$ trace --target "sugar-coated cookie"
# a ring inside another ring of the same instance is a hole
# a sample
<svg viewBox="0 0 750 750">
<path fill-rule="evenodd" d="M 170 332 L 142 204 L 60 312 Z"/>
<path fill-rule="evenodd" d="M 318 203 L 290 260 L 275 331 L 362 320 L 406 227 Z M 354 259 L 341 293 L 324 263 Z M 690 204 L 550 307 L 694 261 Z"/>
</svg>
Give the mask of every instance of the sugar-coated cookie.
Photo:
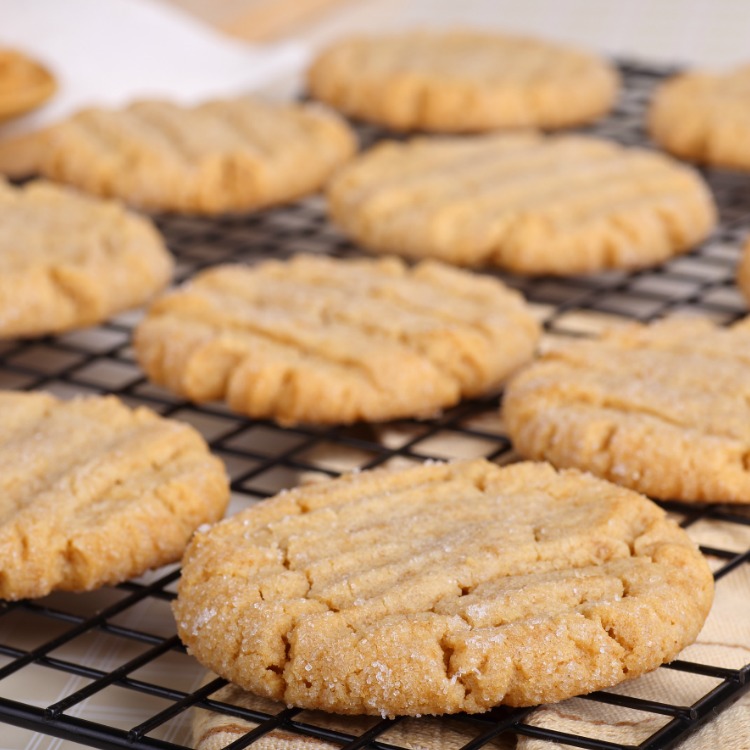
<svg viewBox="0 0 750 750">
<path fill-rule="evenodd" d="M 579 341 L 559 346 L 517 374 L 505 389 L 503 419 L 516 451 L 524 457 L 549 461 L 559 467 L 576 467 L 656 498 L 709 502 L 750 503 L 750 327 L 746 323 L 723 329 L 706 318 L 673 318 L 648 325 L 635 324 L 605 334 L 594 340 Z"/>
<path fill-rule="evenodd" d="M 261 696 L 292 705 L 341 713 L 399 715 L 481 712 L 499 704 L 521 706 L 561 700 L 631 679 L 671 659 L 697 636 L 712 602 L 713 580 L 707 564 L 687 534 L 644 496 L 574 470 L 557 473 L 549 465 L 528 463 L 503 467 L 481 460 L 364 472 L 282 493 L 196 535 L 186 553 L 174 611 L 180 637 L 200 662 L 234 683 Z"/>
</svg>

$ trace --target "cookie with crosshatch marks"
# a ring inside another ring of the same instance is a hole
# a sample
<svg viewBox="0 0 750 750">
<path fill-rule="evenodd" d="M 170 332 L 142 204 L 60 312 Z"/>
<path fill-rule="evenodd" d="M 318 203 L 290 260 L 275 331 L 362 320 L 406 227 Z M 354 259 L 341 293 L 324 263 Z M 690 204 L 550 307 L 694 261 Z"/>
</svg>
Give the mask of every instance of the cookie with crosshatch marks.
<svg viewBox="0 0 750 750">
<path fill-rule="evenodd" d="M 356 144 L 352 131 L 339 116 L 316 104 L 281 104 L 248 97 L 207 102 L 191 108 L 164 101 L 138 101 L 120 110 L 86 109 L 45 130 L 17 141 L 0 142 L 0 172 L 35 172 L 93 194 L 119 198 L 142 209 L 213 215 L 258 209 L 296 199 L 319 189 L 335 169 L 355 152 Z"/>
<path fill-rule="evenodd" d="M 702 318 L 672 318 L 647 325 L 635 324 L 605 333 L 597 339 L 561 344 L 518 373 L 505 388 L 503 419 L 516 451 L 523 457 L 548 461 L 559 467 L 577 467 L 656 498 L 706 502 L 750 503 L 750 326 L 745 322 L 726 329 Z"/>
<path fill-rule="evenodd" d="M 497 388 L 505 377 L 531 357 L 540 330 L 521 296 L 497 280 L 426 261 L 410 269 L 399 259 L 341 259 L 299 255 L 288 261 L 267 261 L 253 267 L 229 265 L 206 270 L 183 287 L 158 299 L 136 330 L 134 339 L 137 358 L 150 379 L 198 402 L 224 398 L 232 409 L 257 418 L 272 418 L 281 423 L 346 423 L 432 415 L 466 397 L 476 396 Z"/>
<path fill-rule="evenodd" d="M 557 701 L 631 679 L 671 659 L 697 636 L 712 602 L 713 580 L 706 562 L 688 536 L 652 502 L 634 492 L 574 470 L 557 472 L 547 464 L 522 463 L 502 468 L 482 459 L 447 464 L 427 464 L 404 470 L 374 470 L 291 490 L 261 503 L 194 537 L 183 560 L 183 572 L 174 611 L 180 637 L 201 663 L 248 691 L 292 705 L 340 713 L 398 715 L 481 712 L 499 704 L 522 706 Z"/>
<path fill-rule="evenodd" d="M 662 85 L 655 93 L 648 114 L 648 127 L 650 135 L 660 146 L 679 157 L 693 161 L 731 168 L 750 170 L 750 64 L 721 74 L 693 71 L 675 76 Z"/>
<path fill-rule="evenodd" d="M 542 40 L 476 31 L 422 31 L 370 37 L 356 37 L 336 42 L 315 59 L 308 73 L 308 87 L 312 95 L 349 115 L 397 130 L 417 130 L 439 132 L 464 132 L 536 126 L 548 129 L 567 127 L 595 120 L 612 108 L 619 86 L 619 76 L 611 65 L 594 55 Z"/>
<path fill-rule="evenodd" d="M 117 313 L 144 303 L 167 284 L 172 275 L 173 261 L 161 237 L 149 220 L 126 210 L 117 203 L 82 195 L 72 190 L 40 180 L 16 188 L 0 179 L 0 338 L 34 336 L 64 331 L 97 323 Z"/>
<path fill-rule="evenodd" d="M 46 595 L 54 590 L 83 591 L 114 583 L 179 559 L 193 531 L 203 523 L 216 521 L 222 516 L 229 498 L 227 481 L 221 461 L 211 455 L 201 436 L 190 426 L 159 416 L 145 408 L 130 409 L 114 397 L 93 397 L 62 401 L 46 393 L 0 392 L 0 598 L 13 600 Z"/>
<path fill-rule="evenodd" d="M 352 238 L 370 251 L 401 254 L 413 258 L 432 257 L 461 265 L 494 265 L 517 273 L 566 275 L 594 272 L 612 268 L 638 268 L 656 264 L 690 248 L 703 239 L 715 224 L 715 208 L 708 188 L 693 170 L 661 154 L 581 135 L 549 136 L 529 133 L 443 138 L 417 138 L 407 142 L 382 142 L 341 169 L 328 186 L 329 216 Z"/>
</svg>

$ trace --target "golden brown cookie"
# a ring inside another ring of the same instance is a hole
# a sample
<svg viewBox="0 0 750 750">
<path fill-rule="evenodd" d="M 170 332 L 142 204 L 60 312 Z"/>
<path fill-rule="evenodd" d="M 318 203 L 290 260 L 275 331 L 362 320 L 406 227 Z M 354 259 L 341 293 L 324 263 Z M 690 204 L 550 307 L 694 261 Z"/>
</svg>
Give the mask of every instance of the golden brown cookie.
<svg viewBox="0 0 750 750">
<path fill-rule="evenodd" d="M 42 181 L 29 183 L 22 187 L 11 186 L 0 179 L 0 338 L 33 336 L 68 330 L 100 322 L 116 313 L 142 304 L 165 286 L 171 278 L 173 263 L 161 237 L 149 220 L 125 210 L 120 204 L 81 195 L 69 189 Z"/>
<path fill-rule="evenodd" d="M 0 395 L 0 599 L 17 599 L 43 596 L 54 590 L 82 591 L 117 582 L 179 559 L 192 532 L 203 523 L 216 521 L 223 515 L 228 499 L 227 481 L 221 461 L 211 456 L 203 439 L 192 427 L 156 415 L 146 408 L 130 409 L 113 397 L 92 397 L 63 402 L 45 393 L 5 392 Z"/>
<path fill-rule="evenodd" d="M 56 83 L 54 77 L 45 67 L 17 51 L 3 48 L 0 52 L 0 122 L 24 113 L 39 106 L 52 96 L 56 89 Z"/>
<path fill-rule="evenodd" d="M 681 158 L 725 167 L 750 170 L 750 64 L 723 74 L 711 74 L 703 72 L 691 72 L 671 78 L 658 89 L 653 99 L 648 116 L 648 125 L 651 137 L 662 147 Z"/>
<path fill-rule="evenodd" d="M 523 457 L 547 460 L 559 467 L 576 467 L 656 498 L 709 502 L 750 503 L 750 356 L 750 325 L 722 328 L 702 318 L 675 318 L 648 325 L 636 324 L 603 334 L 600 338 L 560 345 L 514 376 L 506 390 L 503 406 L 504 423 L 516 451 Z"/>
<path fill-rule="evenodd" d="M 180 637 L 201 663 L 243 688 L 290 705 L 342 713 L 400 715 L 481 712 L 501 703 L 519 706 L 556 701 L 628 680 L 669 660 L 697 636 L 710 606 L 714 584 L 707 564 L 687 535 L 652 502 L 636 493 L 573 470 L 558 473 L 548 465 L 527 463 L 502 468 L 482 459 L 451 464 L 424 465 L 402 471 L 376 470 L 285 492 L 195 536 L 186 553 L 174 612 Z"/>
<path fill-rule="evenodd" d="M 157 300 L 135 332 L 135 354 L 150 379 L 198 402 L 225 398 L 232 409 L 253 417 L 274 419 L 281 423 L 349 423 L 357 421 L 381 421 L 408 416 L 429 416 L 465 397 L 476 396 L 498 387 L 504 377 L 530 358 L 540 331 L 520 295 L 498 281 L 427 261 L 411 269 L 395 258 L 346 260 L 300 255 L 289 261 L 268 261 L 254 267 L 227 265 L 203 272 L 182 288 Z"/>
<path fill-rule="evenodd" d="M 147 210 L 210 214 L 251 210 L 289 201 L 320 189 L 333 170 L 353 154 L 356 146 L 352 130 L 336 115 L 315 104 L 279 104 L 248 98 L 212 101 L 190 108 L 163 101 L 140 101 L 120 110 L 86 109 L 34 136 L 0 144 L 0 171 L 34 171 L 97 195 L 120 198 L 128 203 Z"/>
<path fill-rule="evenodd" d="M 708 188 L 693 170 L 659 154 L 584 136 L 545 136 L 533 133 L 427 139 L 421 137 L 408 142 L 383 142 L 345 166 L 330 183 L 328 192 L 330 217 L 352 238 L 370 251 L 402 254 L 412 258 L 433 257 L 462 265 L 495 265 L 518 273 L 563 275 L 593 272 L 610 268 L 634 268 L 655 265 L 701 241 L 715 224 L 715 208 Z"/>
<path fill-rule="evenodd" d="M 541 40 L 475 31 L 419 31 L 382 36 L 345 39 L 334 44 L 315 59 L 308 73 L 308 87 L 312 95 L 351 116 L 399 130 L 418 130 L 440 132 L 463 132 L 534 126 L 551 129 L 566 127 L 595 120 L 611 108 L 619 86 L 619 77 L 612 66 L 596 56 Z"/>
</svg>

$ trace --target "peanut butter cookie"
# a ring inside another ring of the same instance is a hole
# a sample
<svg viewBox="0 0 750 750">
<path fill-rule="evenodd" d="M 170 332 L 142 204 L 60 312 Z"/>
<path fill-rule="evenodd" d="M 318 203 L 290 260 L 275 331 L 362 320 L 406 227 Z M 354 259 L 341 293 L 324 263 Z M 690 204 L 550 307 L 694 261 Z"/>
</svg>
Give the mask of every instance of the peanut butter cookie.
<svg viewBox="0 0 750 750">
<path fill-rule="evenodd" d="M 595 120 L 611 108 L 619 88 L 619 78 L 613 66 L 596 56 L 542 40 L 473 31 L 422 31 L 375 37 L 358 37 L 339 41 L 319 55 L 309 70 L 308 85 L 312 95 L 351 116 L 399 130 L 418 130 L 440 132 L 463 132 L 534 126 L 551 129 L 566 127 Z"/>
<path fill-rule="evenodd" d="M 501 468 L 482 459 L 451 464 L 424 465 L 402 471 L 376 470 L 292 490 L 265 501 L 194 537 L 187 551 L 174 610 L 180 637 L 200 662 L 246 690 L 287 704 L 341 713 L 399 715 L 481 712 L 499 704 L 521 706 L 556 701 L 628 680 L 671 659 L 697 636 L 712 601 L 713 581 L 708 566 L 686 533 L 644 496 L 573 470 L 558 473 L 548 465 L 527 463 Z"/>
<path fill-rule="evenodd" d="M 350 237 L 371 251 L 401 254 L 412 258 L 431 257 L 462 265 L 493 265 L 523 274 L 580 274 L 615 268 L 636 268 L 654 265 L 690 248 L 703 239 L 715 225 L 715 208 L 708 188 L 694 171 L 663 155 L 584 136 L 546 136 L 527 132 L 522 134 L 424 139 L 379 144 L 342 169 L 332 181 L 328 191 L 330 216 Z"/>
<path fill-rule="evenodd" d="M 54 590 L 82 591 L 117 582 L 179 559 L 193 531 L 201 524 L 218 520 L 225 510 L 229 492 L 222 462 L 211 456 L 201 436 L 189 426 L 160 417 L 146 408 L 130 409 L 113 397 L 93 397 L 64 402 L 44 393 L 0 392 L 0 571 L 0 599 L 15 599 L 43 596 Z"/>
<path fill-rule="evenodd" d="M 677 76 L 663 84 L 656 92 L 648 116 L 648 125 L 651 136 L 662 147 L 681 158 L 725 167 L 750 170 L 750 64 L 724 74 L 713 74 L 702 72 L 691 72 Z"/>
<path fill-rule="evenodd" d="M 222 266 L 203 272 L 182 288 L 157 300 L 135 332 L 135 354 L 150 379 L 198 402 L 225 398 L 232 409 L 253 417 L 272 418 L 281 423 L 346 423 L 431 415 L 465 397 L 476 396 L 499 387 L 502 379 L 531 357 L 540 329 L 519 294 L 495 280 L 426 261 L 411 269 L 398 259 L 348 260 L 299 255 L 290 261 L 268 261 L 254 267 Z"/>
<path fill-rule="evenodd" d="M 52 96 L 56 89 L 56 83 L 52 74 L 41 64 L 14 50 L 2 49 L 0 53 L 0 121 L 20 115 L 39 106 Z"/>
<path fill-rule="evenodd" d="M 0 179 L 0 338 L 34 336 L 58 332 L 98 323 L 119 312 L 142 304 L 165 286 L 171 278 L 173 263 L 161 237 L 150 221 L 126 210 L 119 204 L 81 195 L 69 189 L 42 181 L 33 182 L 21 187 L 14 187 Z"/>
<path fill-rule="evenodd" d="M 576 467 L 656 498 L 709 502 L 750 503 L 750 328 L 747 324 L 725 329 L 701 318 L 674 318 L 647 325 L 634 324 L 605 334 L 595 340 L 580 341 L 556 348 L 519 373 L 507 386 L 503 407 L 505 425 L 517 452 L 524 457 L 547 460 L 559 467 Z"/>
<path fill-rule="evenodd" d="M 206 214 L 246 211 L 290 201 L 319 189 L 335 169 L 355 152 L 355 140 L 351 129 L 336 115 L 320 106 L 308 104 L 278 104 L 250 98 L 208 102 L 191 108 L 163 101 L 138 101 L 121 110 L 87 109 L 37 134 L 0 144 L 0 171 L 33 171 L 97 195 L 118 198 L 145 210 Z"/>
</svg>

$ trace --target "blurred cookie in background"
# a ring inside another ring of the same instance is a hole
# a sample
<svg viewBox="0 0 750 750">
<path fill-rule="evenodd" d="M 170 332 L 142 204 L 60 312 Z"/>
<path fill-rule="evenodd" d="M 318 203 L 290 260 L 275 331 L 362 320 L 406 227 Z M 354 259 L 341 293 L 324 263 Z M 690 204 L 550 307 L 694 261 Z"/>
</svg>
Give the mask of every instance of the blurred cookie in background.
<svg viewBox="0 0 750 750">
<path fill-rule="evenodd" d="M 627 148 L 611 141 L 577 134 L 548 136 L 533 132 L 467 136 L 419 137 L 406 141 L 382 141 L 337 172 L 328 189 L 328 207 L 331 218 L 349 237 L 370 251 L 419 258 L 430 257 L 465 266 L 496 266 L 515 273 L 569 275 L 654 266 L 697 245 L 712 231 L 717 216 L 710 191 L 698 173 L 668 156 L 639 148 Z"/>
<path fill-rule="evenodd" d="M 331 105 L 350 116 L 401 131 L 472 132 L 532 126 L 547 129 L 563 128 L 594 121 L 611 109 L 619 88 L 619 77 L 613 66 L 595 55 L 543 40 L 466 30 L 422 31 L 388 35 L 352 37 L 335 43 L 316 58 L 308 73 L 308 87 L 312 96 Z"/>
<path fill-rule="evenodd" d="M 56 81 L 52 73 L 39 63 L 20 52 L 9 49 L 0 49 L 0 122 L 23 114 L 41 105 L 53 95 L 57 87 Z"/>
<path fill-rule="evenodd" d="M 648 122 L 651 137 L 666 150 L 687 160 L 723 167 L 750 170 L 750 63 L 723 74 L 713 74 L 699 71 L 689 72 L 670 79 L 658 89 L 650 108 Z"/>
<path fill-rule="evenodd" d="M 213 215 L 254 210 L 291 201 L 320 189 L 335 169 L 354 154 L 357 139 L 344 120 L 321 105 L 271 102 L 251 97 L 207 101 L 197 106 L 183 106 L 163 100 L 140 100 L 120 109 L 87 108 L 45 129 L 0 143 L 0 172 L 15 175 L 37 173 L 95 195 L 118 198 L 135 207 L 149 211 Z"/>
</svg>

